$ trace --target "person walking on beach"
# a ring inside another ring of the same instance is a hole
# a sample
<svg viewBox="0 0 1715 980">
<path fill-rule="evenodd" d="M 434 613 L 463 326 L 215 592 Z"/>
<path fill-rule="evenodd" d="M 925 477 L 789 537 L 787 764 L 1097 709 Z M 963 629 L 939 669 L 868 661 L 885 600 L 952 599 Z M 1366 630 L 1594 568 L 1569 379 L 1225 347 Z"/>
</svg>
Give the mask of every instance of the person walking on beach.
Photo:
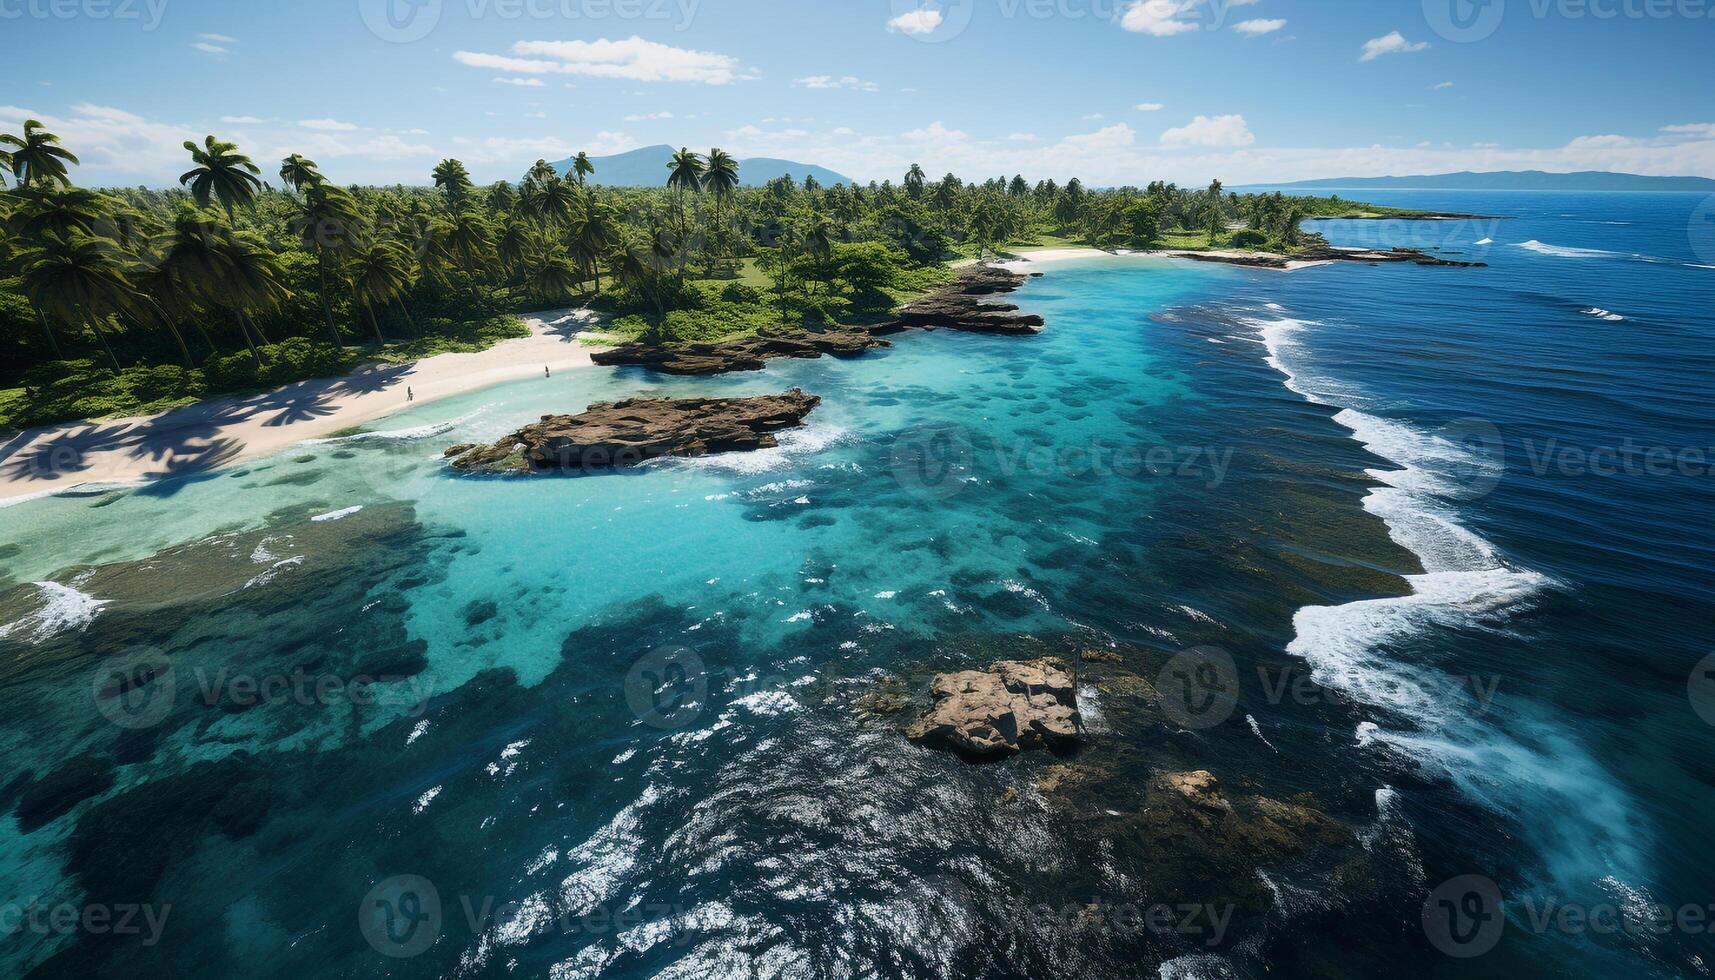
<svg viewBox="0 0 1715 980">
<path fill-rule="evenodd" d="M 414 402 L 414 393 L 411 387 L 409 385 L 407 388 L 407 397 L 408 403 Z"/>
<path fill-rule="evenodd" d="M 545 378 L 551 378 L 551 371 L 549 367 L 545 364 L 544 369 Z"/>
</svg>

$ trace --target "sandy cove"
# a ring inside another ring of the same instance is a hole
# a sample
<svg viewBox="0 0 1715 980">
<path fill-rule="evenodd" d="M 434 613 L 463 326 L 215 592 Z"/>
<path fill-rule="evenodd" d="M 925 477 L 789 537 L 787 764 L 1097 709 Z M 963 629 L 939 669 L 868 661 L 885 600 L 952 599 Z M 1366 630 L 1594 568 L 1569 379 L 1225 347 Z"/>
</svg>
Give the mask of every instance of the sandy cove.
<svg viewBox="0 0 1715 980">
<path fill-rule="evenodd" d="M 297 382 L 265 393 L 219 397 L 153 415 L 56 425 L 13 434 L 0 442 L 0 502 L 66 491 L 87 484 L 123 484 L 190 474 L 272 454 L 304 441 L 324 437 L 419 405 L 503 383 L 542 376 L 544 369 L 559 371 L 591 366 L 594 348 L 581 345 L 577 335 L 594 322 L 586 311 L 560 310 L 523 316 L 532 336 L 502 342 L 482 352 L 441 354 L 408 364 L 369 364 L 345 376 Z"/>
</svg>

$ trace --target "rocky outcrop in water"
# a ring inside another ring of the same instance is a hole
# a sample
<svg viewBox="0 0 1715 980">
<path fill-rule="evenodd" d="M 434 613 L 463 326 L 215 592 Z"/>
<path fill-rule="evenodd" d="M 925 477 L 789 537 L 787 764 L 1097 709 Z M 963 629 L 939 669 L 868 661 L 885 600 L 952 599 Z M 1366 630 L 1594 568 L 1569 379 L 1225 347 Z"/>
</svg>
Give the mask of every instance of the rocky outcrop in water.
<svg viewBox="0 0 1715 980">
<path fill-rule="evenodd" d="M 837 327 L 821 331 L 786 334 L 760 334 L 730 341 L 673 345 L 627 344 L 590 355 L 595 363 L 606 366 L 635 366 L 672 375 L 709 375 L 729 372 L 762 370 L 771 358 L 813 359 L 826 355 L 842 358 L 857 357 L 871 349 L 890 347 L 890 343 L 874 336 L 865 328 Z"/>
<path fill-rule="evenodd" d="M 503 473 L 573 472 L 629 466 L 666 456 L 693 456 L 771 448 L 778 444 L 774 433 L 800 425 L 821 399 L 795 388 L 781 395 L 734 398 L 642 399 L 594 404 L 579 415 L 544 416 L 541 421 L 512 433 L 491 446 L 459 445 L 445 451 L 455 468 L 468 472 Z"/>
<path fill-rule="evenodd" d="M 911 739 L 981 759 L 1012 754 L 1026 748 L 1065 746 L 1078 739 L 1078 716 L 1076 695 L 1070 675 L 1048 659 L 1029 662 L 1004 661 L 995 664 L 986 671 L 963 671 L 935 676 L 930 690 L 934 705 L 906 731 Z"/>
<path fill-rule="evenodd" d="M 944 328 L 968 332 L 1007 335 L 1034 335 L 1043 329 L 1045 322 L 1039 315 L 1020 313 L 1016 305 L 989 302 L 984 298 L 1013 292 L 1037 274 L 1023 275 L 1004 268 L 978 265 L 961 270 L 957 281 L 901 308 L 893 322 L 874 328 L 875 333 L 886 334 L 911 329 L 929 329 Z"/>
<path fill-rule="evenodd" d="M 1409 248 L 1394 248 L 1385 250 L 1338 248 L 1326 246 L 1317 246 L 1289 254 L 1263 252 L 1171 251 L 1164 253 L 1172 257 L 1201 261 L 1273 269 L 1289 269 L 1300 264 L 1337 261 L 1373 263 L 1412 263 L 1422 266 L 1463 267 L 1486 267 L 1487 263 L 1447 259 Z"/>
</svg>

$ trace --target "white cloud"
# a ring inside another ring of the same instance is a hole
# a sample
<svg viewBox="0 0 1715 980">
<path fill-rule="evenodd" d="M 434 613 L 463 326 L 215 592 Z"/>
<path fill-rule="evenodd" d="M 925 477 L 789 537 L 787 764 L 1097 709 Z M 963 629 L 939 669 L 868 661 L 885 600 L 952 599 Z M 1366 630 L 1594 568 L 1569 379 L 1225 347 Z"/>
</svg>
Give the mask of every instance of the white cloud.
<svg viewBox="0 0 1715 980">
<path fill-rule="evenodd" d="M 1455 83 L 1451 81 L 1444 81 L 1433 86 L 1432 88 L 1438 91 L 1451 89 L 1455 87 Z"/>
<path fill-rule="evenodd" d="M 643 114 L 633 114 L 625 117 L 625 121 L 630 122 L 635 122 L 665 120 L 675 118 L 674 114 L 670 111 L 663 110 L 658 112 Z"/>
<path fill-rule="evenodd" d="M 1678 124 L 1661 127 L 1661 132 L 1671 135 L 1697 137 L 1715 139 L 1715 123 L 1694 123 L 1690 124 Z"/>
<path fill-rule="evenodd" d="M 496 77 L 492 80 L 496 83 L 515 86 L 536 88 L 545 87 L 543 79 L 532 77 L 512 77 Z"/>
<path fill-rule="evenodd" d="M 888 30 L 913 35 L 925 35 L 933 32 L 944 22 L 944 14 L 939 10 L 928 6 L 896 16 L 886 22 Z"/>
<path fill-rule="evenodd" d="M 1120 123 L 1106 127 L 1094 133 L 1068 136 L 1062 142 L 1063 146 L 1088 149 L 1109 149 L 1133 146 L 1135 142 L 1135 131 L 1126 123 Z"/>
<path fill-rule="evenodd" d="M 935 121 L 925 127 L 909 131 L 902 134 L 903 139 L 916 141 L 951 142 L 962 142 L 968 138 L 968 134 L 963 131 L 946 128 L 941 121 Z"/>
<path fill-rule="evenodd" d="M 1041 138 L 1034 133 L 1020 132 L 1014 132 L 1007 136 L 1007 141 L 1018 142 L 1038 142 Z"/>
<path fill-rule="evenodd" d="M 745 73 L 737 57 L 670 46 L 635 36 L 624 40 L 566 41 L 519 41 L 512 46 L 511 56 L 467 51 L 454 52 L 454 59 L 467 66 L 497 70 L 523 75 L 564 74 L 648 82 L 690 82 L 721 86 L 756 76 L 755 71 Z"/>
<path fill-rule="evenodd" d="M 219 121 L 226 124 L 237 125 L 258 125 L 264 123 L 263 119 L 252 116 L 220 116 Z"/>
<path fill-rule="evenodd" d="M 1388 54 L 1407 53 L 1422 51 L 1429 46 L 1427 42 L 1410 42 L 1397 30 L 1388 34 L 1365 42 L 1360 61 L 1367 62 Z"/>
<path fill-rule="evenodd" d="M 1091 113 L 1081 117 L 1083 121 L 1098 121 L 1104 118 L 1103 113 Z"/>
<path fill-rule="evenodd" d="M 1577 137 L 1568 144 L 1569 148 L 1580 149 L 1626 147 L 1638 145 L 1641 141 L 1632 138 L 1614 134 L 1603 134 Z M 1473 144 L 1482 148 L 1495 148 L 1499 144 Z"/>
<path fill-rule="evenodd" d="M 834 135 L 846 136 L 855 135 L 855 130 L 848 127 L 838 127 L 830 131 Z"/>
<path fill-rule="evenodd" d="M 334 132 L 346 132 L 357 131 L 360 127 L 354 124 L 328 118 L 312 119 L 300 120 L 298 125 L 303 128 L 312 130 Z"/>
<path fill-rule="evenodd" d="M 1284 19 L 1253 19 L 1240 22 L 1233 25 L 1232 29 L 1248 36 L 1258 36 L 1274 32 L 1283 28 L 1288 22 Z"/>
<path fill-rule="evenodd" d="M 850 75 L 839 77 L 828 75 L 814 75 L 792 80 L 793 86 L 814 89 L 848 89 L 869 92 L 880 92 L 879 84 Z"/>
<path fill-rule="evenodd" d="M 1170 129 L 1162 133 L 1160 140 L 1164 146 L 1240 147 L 1252 145 L 1256 140 L 1242 115 L 1230 114 L 1213 117 L 1198 115 L 1186 126 Z"/>
<path fill-rule="evenodd" d="M 235 37 L 214 33 L 204 33 L 196 35 L 200 40 L 217 44 L 235 44 L 239 43 L 239 39 Z"/>
<path fill-rule="evenodd" d="M 1201 25 L 1193 19 L 1203 0 L 1133 0 L 1121 17 L 1121 26 L 1128 31 L 1159 37 L 1164 37 L 1201 30 Z"/>
<path fill-rule="evenodd" d="M 193 49 L 203 53 L 218 57 L 222 57 L 230 53 L 229 48 L 216 44 L 208 42 L 197 42 L 190 45 Z"/>
<path fill-rule="evenodd" d="M 1147 112 L 1156 112 L 1165 108 L 1165 104 L 1146 102 L 1137 104 L 1133 107 L 1136 111 Z"/>
</svg>

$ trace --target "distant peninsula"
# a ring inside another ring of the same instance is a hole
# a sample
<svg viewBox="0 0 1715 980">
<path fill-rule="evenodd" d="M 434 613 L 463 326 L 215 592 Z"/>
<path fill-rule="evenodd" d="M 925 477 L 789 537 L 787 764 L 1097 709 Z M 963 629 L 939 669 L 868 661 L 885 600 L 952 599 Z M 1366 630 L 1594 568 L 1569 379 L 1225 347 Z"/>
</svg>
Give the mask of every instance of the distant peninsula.
<svg viewBox="0 0 1715 980">
<path fill-rule="evenodd" d="M 596 185 L 615 187 L 659 187 L 664 183 L 670 161 L 676 148 L 665 144 L 641 148 L 616 155 L 589 158 L 597 169 L 588 181 Z M 816 182 L 825 187 L 841 184 L 856 186 L 856 180 L 824 167 L 781 159 L 756 157 L 739 160 L 739 186 L 760 187 L 784 175 L 790 175 L 796 184 L 802 184 L 807 176 L 814 177 Z M 550 164 L 562 175 L 569 173 L 573 160 L 568 158 Z"/>
<path fill-rule="evenodd" d="M 1289 188 L 1356 189 L 1535 191 L 1600 191 L 1715 192 L 1715 179 L 1691 176 L 1677 177 L 1651 176 L 1595 171 L 1560 173 L 1533 171 L 1466 172 L 1432 175 L 1330 178 L 1258 186 Z"/>
</svg>

